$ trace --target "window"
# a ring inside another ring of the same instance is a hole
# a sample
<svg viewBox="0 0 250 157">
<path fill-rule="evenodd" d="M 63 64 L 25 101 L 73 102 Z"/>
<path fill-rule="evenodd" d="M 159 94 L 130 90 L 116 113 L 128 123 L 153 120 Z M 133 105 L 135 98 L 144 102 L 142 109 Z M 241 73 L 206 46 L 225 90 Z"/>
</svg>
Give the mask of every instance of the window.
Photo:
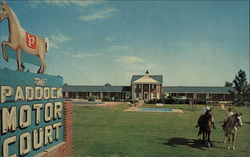
<svg viewBox="0 0 250 157">
<path fill-rule="evenodd" d="M 156 84 L 154 84 L 153 87 L 153 89 L 156 89 Z"/>
<path fill-rule="evenodd" d="M 139 89 L 140 88 L 140 84 L 136 84 L 136 88 Z"/>
<path fill-rule="evenodd" d="M 139 97 L 139 93 L 136 93 L 136 97 L 138 98 Z"/>
</svg>

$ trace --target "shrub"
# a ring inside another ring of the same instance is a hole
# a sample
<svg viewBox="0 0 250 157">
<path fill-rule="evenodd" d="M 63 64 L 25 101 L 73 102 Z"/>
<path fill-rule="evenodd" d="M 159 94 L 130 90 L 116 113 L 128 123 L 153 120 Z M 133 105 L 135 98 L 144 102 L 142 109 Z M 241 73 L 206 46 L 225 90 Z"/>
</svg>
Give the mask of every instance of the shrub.
<svg viewBox="0 0 250 157">
<path fill-rule="evenodd" d="M 157 99 L 156 103 L 163 103 L 164 100 L 162 99 Z"/>
<path fill-rule="evenodd" d="M 88 101 L 94 101 L 98 98 L 95 96 L 90 96 L 88 99 Z"/>
<path fill-rule="evenodd" d="M 140 101 L 137 100 L 127 99 L 125 100 L 129 102 L 132 104 Z"/>
<path fill-rule="evenodd" d="M 115 97 L 114 101 L 118 102 L 122 102 L 122 100 L 117 98 L 117 100 Z"/>
<path fill-rule="evenodd" d="M 112 100 L 111 97 L 107 96 L 104 96 L 102 100 L 105 101 L 111 101 Z"/>
<path fill-rule="evenodd" d="M 157 103 L 157 99 L 152 99 L 147 102 L 149 104 L 156 104 Z"/>
<path fill-rule="evenodd" d="M 131 99 L 125 99 L 124 101 L 128 102 L 133 103 L 133 100 Z"/>
<path fill-rule="evenodd" d="M 176 104 L 185 104 L 186 99 L 176 99 L 175 102 L 176 100 Z"/>
<path fill-rule="evenodd" d="M 206 104 L 206 100 L 198 100 L 197 99 L 196 104 Z"/>
<path fill-rule="evenodd" d="M 171 96 L 167 97 L 166 100 L 165 98 L 163 103 L 166 104 L 175 104 L 175 99 L 172 97 Z"/>
</svg>

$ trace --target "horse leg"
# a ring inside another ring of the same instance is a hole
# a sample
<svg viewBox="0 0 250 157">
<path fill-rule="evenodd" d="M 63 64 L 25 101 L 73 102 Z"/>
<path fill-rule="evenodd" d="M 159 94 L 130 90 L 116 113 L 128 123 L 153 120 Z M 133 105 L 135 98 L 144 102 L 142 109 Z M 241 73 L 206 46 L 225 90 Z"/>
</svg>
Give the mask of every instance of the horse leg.
<svg viewBox="0 0 250 157">
<path fill-rule="evenodd" d="M 202 131 L 203 137 L 203 145 L 205 142 L 205 133 L 206 132 Z"/>
<path fill-rule="evenodd" d="M 3 57 L 8 63 L 9 60 L 7 56 L 6 55 L 6 45 L 8 45 L 11 49 L 15 50 L 16 48 L 10 43 L 6 41 L 3 41 L 1 45 L 2 47 Z"/>
<path fill-rule="evenodd" d="M 232 149 L 235 150 L 234 143 L 236 139 L 236 133 L 233 133 L 232 136 Z"/>
<path fill-rule="evenodd" d="M 223 143 L 225 144 L 226 143 L 228 139 L 226 135 L 225 135 Z"/>
<path fill-rule="evenodd" d="M 46 68 L 45 57 L 44 53 L 39 53 L 39 59 L 41 63 L 41 65 L 37 73 L 39 73 L 43 74 Z"/>
<path fill-rule="evenodd" d="M 209 149 L 211 147 L 210 142 L 210 136 L 211 132 L 207 132 L 207 136 L 208 146 Z"/>
<path fill-rule="evenodd" d="M 230 143 L 230 132 L 228 135 L 227 148 L 229 151 L 230 149 L 230 145 L 229 147 Z"/>
<path fill-rule="evenodd" d="M 224 142 L 222 143 L 226 143 L 228 140 L 228 135 L 226 131 L 225 130 L 224 137 Z"/>
<path fill-rule="evenodd" d="M 23 71 L 22 65 L 21 54 L 21 48 L 18 48 L 17 51 L 17 67 L 18 71 Z"/>
</svg>

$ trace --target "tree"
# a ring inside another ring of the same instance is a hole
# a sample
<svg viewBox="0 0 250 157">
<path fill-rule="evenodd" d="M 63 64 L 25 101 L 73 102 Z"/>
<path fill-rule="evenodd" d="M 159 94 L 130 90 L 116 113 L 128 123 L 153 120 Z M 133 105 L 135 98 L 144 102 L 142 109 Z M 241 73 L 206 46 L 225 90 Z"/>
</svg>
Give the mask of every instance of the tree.
<svg viewBox="0 0 250 157">
<path fill-rule="evenodd" d="M 244 98 L 245 96 L 246 100 L 247 98 L 246 105 L 250 106 L 250 84 L 248 84 L 245 94 Z"/>
<path fill-rule="evenodd" d="M 226 81 L 225 82 L 225 87 L 232 87 L 233 85 L 233 83 Z"/>
<path fill-rule="evenodd" d="M 111 84 L 110 83 L 106 83 L 105 86 L 111 86 Z"/>
<path fill-rule="evenodd" d="M 234 103 L 239 106 L 244 105 L 249 103 L 249 98 L 248 100 L 249 94 L 249 88 L 248 90 L 249 86 L 247 82 L 246 75 L 246 73 L 242 70 L 241 69 L 238 73 L 238 75 L 236 75 L 234 80 L 233 81 L 234 87 L 233 85 L 234 91 L 230 91 L 234 97 Z"/>
</svg>

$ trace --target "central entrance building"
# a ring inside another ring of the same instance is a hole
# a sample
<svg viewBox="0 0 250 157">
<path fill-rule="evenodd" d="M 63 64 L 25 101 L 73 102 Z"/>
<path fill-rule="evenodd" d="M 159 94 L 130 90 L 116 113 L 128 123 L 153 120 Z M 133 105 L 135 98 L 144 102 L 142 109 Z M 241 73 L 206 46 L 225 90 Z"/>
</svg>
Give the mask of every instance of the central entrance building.
<svg viewBox="0 0 250 157">
<path fill-rule="evenodd" d="M 133 75 L 131 81 L 131 88 L 132 100 L 143 100 L 147 101 L 153 99 L 160 99 L 163 93 L 163 76 L 161 75 L 149 75 L 149 74 L 148 70 L 145 75 Z"/>
</svg>

